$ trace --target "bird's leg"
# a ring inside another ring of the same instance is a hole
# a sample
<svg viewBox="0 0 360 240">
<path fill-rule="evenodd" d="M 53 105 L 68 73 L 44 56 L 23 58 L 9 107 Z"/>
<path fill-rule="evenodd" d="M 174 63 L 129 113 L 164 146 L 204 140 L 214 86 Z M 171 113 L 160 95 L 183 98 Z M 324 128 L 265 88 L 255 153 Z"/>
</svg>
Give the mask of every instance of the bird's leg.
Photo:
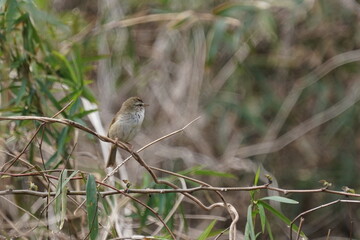
<svg viewBox="0 0 360 240">
<path fill-rule="evenodd" d="M 126 145 L 128 149 L 129 149 L 132 154 L 133 152 L 133 148 L 132 144 L 131 144 L 127 142 L 121 142 L 122 144 Z M 113 139 L 118 143 L 120 142 L 119 139 L 117 138 Z"/>
<path fill-rule="evenodd" d="M 131 154 L 133 154 L 133 148 L 132 144 L 131 144 L 127 142 L 125 142 L 129 149 Z"/>
</svg>

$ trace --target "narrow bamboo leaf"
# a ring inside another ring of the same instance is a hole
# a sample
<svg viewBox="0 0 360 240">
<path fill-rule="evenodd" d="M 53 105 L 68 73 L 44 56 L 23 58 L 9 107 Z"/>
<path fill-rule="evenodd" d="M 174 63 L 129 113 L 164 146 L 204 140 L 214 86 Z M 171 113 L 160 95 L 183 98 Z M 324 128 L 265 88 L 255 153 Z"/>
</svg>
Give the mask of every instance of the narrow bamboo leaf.
<svg viewBox="0 0 360 240">
<path fill-rule="evenodd" d="M 60 135 L 57 140 L 57 151 L 45 164 L 46 167 L 52 166 L 51 164 L 56 160 L 58 156 L 61 156 L 64 151 L 66 140 L 69 131 L 69 127 L 64 127 L 61 132 Z"/>
<path fill-rule="evenodd" d="M 272 232 L 271 227 L 268 221 L 267 220 L 266 218 L 266 226 L 267 232 L 269 236 L 270 240 L 274 240 L 274 238 Z"/>
<path fill-rule="evenodd" d="M 67 171 L 65 168 L 60 174 L 58 184 L 56 189 L 55 204 L 55 208 L 54 208 L 57 224 L 60 231 L 63 227 L 65 220 L 66 216 L 66 212 L 67 202 L 66 195 L 67 189 L 65 181 L 67 176 Z"/>
<path fill-rule="evenodd" d="M 193 167 L 192 168 L 177 172 L 178 174 L 185 175 L 189 175 L 197 171 L 198 170 L 200 170 L 204 168 L 201 166 L 195 166 Z"/>
<path fill-rule="evenodd" d="M 45 83 L 40 79 L 36 79 L 38 84 L 39 84 L 40 88 L 43 93 L 45 93 L 45 94 L 51 102 L 58 110 L 62 109 L 62 107 L 59 103 L 59 102 L 56 98 L 49 90 L 49 86 L 46 84 L 45 86 Z"/>
<path fill-rule="evenodd" d="M 35 48 L 34 44 L 37 43 L 39 43 L 39 39 L 36 31 L 32 24 L 32 23 L 28 14 L 25 14 L 26 17 L 24 21 L 24 28 L 22 29 L 23 37 L 23 45 L 25 50 L 30 53 L 35 54 Z"/>
<path fill-rule="evenodd" d="M 252 220 L 253 220 L 252 217 L 252 205 L 249 205 L 247 213 L 247 221 L 246 225 L 248 229 L 247 228 L 248 232 L 248 237 L 249 235 L 251 240 L 255 240 L 256 239 L 255 234 L 254 228 Z"/>
<path fill-rule="evenodd" d="M 221 43 L 223 43 L 225 32 L 227 28 L 225 21 L 221 20 L 217 20 L 214 25 L 212 34 L 209 34 L 210 37 L 213 37 L 210 40 L 209 48 L 208 53 L 208 61 L 211 62 L 216 56 L 219 52 L 219 49 L 221 45 Z"/>
<path fill-rule="evenodd" d="M 112 211 L 112 208 L 111 207 L 106 199 L 101 197 L 102 198 L 98 198 L 101 203 L 101 204 L 103 207 L 104 211 L 107 216 L 111 216 L 110 215 Z"/>
<path fill-rule="evenodd" d="M 260 174 L 260 167 L 258 167 L 255 177 L 254 182 L 254 186 L 257 186 Z"/>
<path fill-rule="evenodd" d="M 18 13 L 18 5 L 17 1 L 12 0 L 8 0 L 7 3 L 7 10 L 5 14 L 6 31 L 9 32 L 13 27 L 15 20 L 16 16 Z"/>
<path fill-rule="evenodd" d="M 77 97 L 72 99 L 74 100 L 69 109 L 69 115 L 72 119 L 73 117 L 73 115 L 77 113 L 81 107 L 81 102 L 80 98 Z"/>
<path fill-rule="evenodd" d="M 290 226 L 291 222 L 291 220 L 287 218 L 287 217 L 277 210 L 272 207 L 268 204 L 267 203 L 260 200 L 259 200 L 258 204 L 262 204 L 264 208 L 271 212 L 272 213 L 276 216 L 286 224 L 289 226 Z M 292 226 L 293 230 L 297 232 L 298 230 L 298 226 L 294 224 Z M 301 231 L 301 236 L 306 237 L 304 233 L 302 232 Z"/>
<path fill-rule="evenodd" d="M 97 100 L 90 88 L 86 86 L 84 86 L 82 90 L 83 90 L 82 92 L 82 96 L 86 98 L 88 100 L 93 103 L 97 102 Z"/>
<path fill-rule="evenodd" d="M 255 175 L 254 182 L 254 186 L 257 186 L 260 174 L 260 167 L 258 167 L 258 168 Z M 250 191 L 250 195 L 252 200 L 256 199 L 255 198 L 255 193 L 259 191 L 254 190 L 256 191 Z"/>
<path fill-rule="evenodd" d="M 97 238 L 98 232 L 98 208 L 97 193 L 96 182 L 94 176 L 91 174 L 89 174 L 86 185 L 86 204 L 88 215 L 88 225 L 90 234 L 89 235 L 92 240 Z"/>
<path fill-rule="evenodd" d="M 82 69 L 81 71 L 82 64 L 81 60 L 82 60 L 79 53 L 79 49 L 76 48 L 72 53 L 71 57 L 72 61 L 71 62 L 72 68 L 75 74 L 76 78 L 82 87 L 83 85 L 84 87 L 84 83 L 82 73 L 81 75 Z"/>
<path fill-rule="evenodd" d="M 278 196 L 268 196 L 270 197 L 266 197 L 259 199 L 262 200 L 269 200 L 285 203 L 292 204 L 296 204 L 300 203 L 296 201 L 295 200 L 284 197 Z"/>
<path fill-rule="evenodd" d="M 262 231 L 263 234 L 265 230 L 266 221 L 266 217 L 264 208 L 261 203 L 258 203 L 257 205 L 259 212 L 260 219 Z"/>
<path fill-rule="evenodd" d="M 266 209 L 278 217 L 285 223 L 288 225 L 292 222 L 287 218 L 287 217 L 277 210 L 272 207 L 268 204 L 267 203 L 260 200 L 259 200 L 258 204 L 262 204 L 265 209 Z"/>
<path fill-rule="evenodd" d="M 57 57 L 61 62 L 70 75 L 69 78 L 75 82 L 76 83 L 80 82 L 76 75 L 75 72 L 70 63 L 66 58 L 65 56 L 58 52 L 54 51 L 53 50 L 53 55 Z"/>
<path fill-rule="evenodd" d="M 213 220 L 208 226 L 201 234 L 197 239 L 198 240 L 203 240 L 207 239 L 211 232 L 211 231 L 213 228 L 216 222 L 216 220 Z"/>
<path fill-rule="evenodd" d="M 86 116 L 91 113 L 96 112 L 99 110 L 97 109 L 91 109 L 93 110 L 81 111 L 77 113 L 72 116 L 74 118 L 78 118 L 80 119 Z"/>
<path fill-rule="evenodd" d="M 249 234 L 250 236 L 249 231 L 249 224 L 247 223 L 246 222 L 244 234 L 245 240 L 249 240 Z"/>
<path fill-rule="evenodd" d="M 63 83 L 64 85 L 73 86 L 74 84 L 71 80 L 64 78 L 62 78 L 58 76 L 47 75 L 45 78 L 46 81 L 48 82 L 52 81 L 50 82 L 57 83 Z M 51 59 L 52 58 L 47 59 L 50 61 Z M 54 68 L 56 68 L 55 66 Z"/>
<path fill-rule="evenodd" d="M 22 81 L 21 85 L 16 95 L 15 105 L 19 105 L 26 91 L 26 83 L 27 85 L 25 78 L 23 78 Z"/>
<path fill-rule="evenodd" d="M 82 90 L 80 89 L 72 89 L 70 93 L 70 90 L 69 93 L 61 99 L 57 101 L 59 102 L 59 104 L 63 105 L 68 103 L 69 101 L 78 99 L 81 95 L 82 94 Z"/>
<path fill-rule="evenodd" d="M 44 24 L 50 24 L 55 26 L 63 30 L 67 30 L 68 27 L 60 21 L 54 17 L 55 16 L 44 11 L 42 11 L 37 7 L 35 5 L 33 2 L 34 1 L 24 1 L 21 6 L 24 9 L 30 14 L 31 18 L 33 18 L 35 23 Z"/>
<path fill-rule="evenodd" d="M 65 186 L 71 179 L 73 177 L 77 174 L 78 174 L 78 172 L 80 171 L 76 170 L 71 173 L 73 174 L 69 174 L 71 175 L 65 179 L 63 183 L 64 185 L 62 186 Z"/>
</svg>

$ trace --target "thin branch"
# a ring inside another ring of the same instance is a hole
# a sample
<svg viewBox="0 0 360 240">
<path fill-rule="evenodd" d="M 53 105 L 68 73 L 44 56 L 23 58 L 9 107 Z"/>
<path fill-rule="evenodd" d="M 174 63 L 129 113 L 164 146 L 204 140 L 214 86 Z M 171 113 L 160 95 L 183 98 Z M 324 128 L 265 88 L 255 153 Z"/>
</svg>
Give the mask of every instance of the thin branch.
<svg viewBox="0 0 360 240">
<path fill-rule="evenodd" d="M 327 235 L 326 240 L 329 240 L 330 239 L 331 229 L 328 229 L 328 231 Z"/>
<path fill-rule="evenodd" d="M 35 138 L 36 136 L 46 123 L 44 122 L 38 127 L 30 140 L 23 149 L 12 161 L 5 163 L 3 167 L 2 168 L 1 167 L 2 171 L 7 172 L 15 163 L 24 153 L 28 148 Z M 55 114 L 51 117 L 54 118 L 57 116 L 67 108 L 73 103 L 73 100 L 72 100 L 68 103 L 60 110 Z M 4 170 L 3 170 L 8 163 L 10 165 Z"/>
<path fill-rule="evenodd" d="M 262 190 L 269 190 L 285 194 L 294 193 L 298 194 L 303 193 L 311 194 L 312 193 L 328 193 L 334 195 L 338 195 L 347 197 L 351 197 L 360 198 L 360 194 L 350 193 L 342 191 L 329 190 L 325 188 L 313 189 L 283 189 L 270 186 L 267 184 L 262 185 L 247 187 L 210 187 L 202 186 L 184 189 L 180 188 L 174 189 L 127 189 L 112 191 L 103 191 L 98 193 L 103 197 L 106 197 L 112 195 L 121 194 L 125 192 L 129 194 L 157 194 L 180 193 L 192 193 L 200 191 L 208 191 L 229 192 L 234 191 L 236 192 Z M 35 191 L 28 189 L 17 190 L 9 189 L 0 191 L 0 195 L 12 195 L 23 194 L 36 196 L 43 197 L 51 196 L 55 196 L 56 192 L 47 192 Z M 38 176 L 42 174 L 37 173 L 21 174 L 14 174 L 4 173 L 4 174 L 0 172 L 0 175 L 6 176 L 6 175 L 14 177 L 34 176 Z M 66 195 L 86 195 L 86 191 L 68 191 Z M 58 179 L 58 177 L 46 174 L 45 176 L 56 180 Z M 84 179 L 81 177 L 74 177 L 69 180 L 79 180 Z M 98 180 L 97 183 L 104 184 Z"/>
<path fill-rule="evenodd" d="M 153 141 L 147 144 L 136 151 L 136 153 L 138 153 L 155 144 L 156 143 L 161 141 L 174 135 L 184 131 L 186 128 L 199 119 L 200 119 L 200 116 L 190 122 L 180 129 L 174 131 Z M 108 174 L 106 176 L 103 180 L 103 182 L 106 182 L 108 178 L 115 174 L 121 166 L 127 162 L 132 156 L 127 157 L 122 163 L 117 166 Z"/>
<path fill-rule="evenodd" d="M 300 221 L 297 233 L 296 240 L 299 240 L 301 233 L 303 225 L 304 219 L 302 216 L 300 219 Z"/>
<path fill-rule="evenodd" d="M 140 152 L 152 145 L 153 145 L 158 142 L 170 137 L 181 132 L 182 132 L 188 127 L 196 121 L 200 119 L 201 117 L 202 116 L 198 116 L 198 117 L 194 119 L 187 124 L 183 127 L 180 129 L 174 131 L 153 141 L 140 148 L 137 152 Z"/>
<path fill-rule="evenodd" d="M 166 224 L 159 214 L 153 209 L 149 206 L 124 191 L 119 190 L 116 188 L 111 186 L 104 183 L 98 182 L 97 180 L 97 183 L 112 189 L 113 190 L 125 196 L 138 203 L 152 212 L 161 222 L 174 240 L 176 239 L 175 235 L 174 234 L 171 230 Z"/>
<path fill-rule="evenodd" d="M 10 116 L 8 117 L 0 116 L 0 121 L 3 120 L 8 120 L 12 121 L 17 120 L 32 120 L 39 121 L 45 123 L 58 123 L 74 127 L 86 132 L 90 134 L 95 136 L 102 141 L 111 143 L 116 145 L 126 151 L 130 153 L 131 153 L 131 149 L 127 146 L 127 144 L 120 142 L 99 134 L 91 129 L 80 124 L 74 121 L 67 119 L 59 119 L 47 117 L 29 116 Z"/>
<path fill-rule="evenodd" d="M 174 240 L 175 239 L 176 239 L 174 235 L 170 229 L 168 227 L 164 221 L 156 211 L 144 203 L 127 193 L 126 190 L 118 190 L 118 189 L 114 187 L 98 181 L 96 181 L 98 185 L 99 184 L 114 190 L 111 192 L 123 195 L 138 203 L 151 211 L 159 220 L 164 226 L 170 234 Z M 15 190 L 9 189 L 4 191 L 0 191 L 0 196 L 2 195 L 19 194 L 24 195 L 24 194 L 37 196 L 44 197 L 52 196 L 56 196 L 56 192 L 42 192 L 30 190 Z M 86 191 L 69 191 L 65 194 L 70 195 L 86 195 Z M 82 176 L 80 177 L 73 177 L 69 180 L 82 180 L 85 178 Z M 48 175 L 46 175 L 47 177 L 58 180 L 59 178 L 54 176 Z M 8 175 L 10 173 L 4 173 L 4 175 Z M 100 195 L 102 195 L 101 192 Z M 44 225 L 46 225 L 45 222 Z"/>
<path fill-rule="evenodd" d="M 296 221 L 300 218 L 302 218 L 307 214 L 311 213 L 318 210 L 322 208 L 325 208 L 338 203 L 353 203 L 360 204 L 360 200 L 346 200 L 338 199 L 336 200 L 319 206 L 308 210 L 304 212 L 303 212 L 297 216 L 291 221 L 290 226 L 290 240 L 292 240 L 292 227 L 295 222 Z"/>
</svg>

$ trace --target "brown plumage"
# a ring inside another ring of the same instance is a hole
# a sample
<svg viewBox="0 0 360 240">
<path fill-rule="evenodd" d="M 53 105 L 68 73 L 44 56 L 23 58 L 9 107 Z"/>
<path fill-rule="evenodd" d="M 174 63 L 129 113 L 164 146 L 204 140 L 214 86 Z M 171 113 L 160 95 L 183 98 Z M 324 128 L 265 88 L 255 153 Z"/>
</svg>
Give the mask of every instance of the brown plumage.
<svg viewBox="0 0 360 240">
<path fill-rule="evenodd" d="M 110 125 L 108 133 L 108 137 L 127 143 L 133 139 L 139 131 L 143 121 L 145 112 L 145 106 L 148 106 L 138 97 L 131 97 L 124 102 L 112 121 Z M 114 166 L 116 161 L 116 152 L 117 148 L 116 145 L 112 145 L 106 167 Z"/>
</svg>

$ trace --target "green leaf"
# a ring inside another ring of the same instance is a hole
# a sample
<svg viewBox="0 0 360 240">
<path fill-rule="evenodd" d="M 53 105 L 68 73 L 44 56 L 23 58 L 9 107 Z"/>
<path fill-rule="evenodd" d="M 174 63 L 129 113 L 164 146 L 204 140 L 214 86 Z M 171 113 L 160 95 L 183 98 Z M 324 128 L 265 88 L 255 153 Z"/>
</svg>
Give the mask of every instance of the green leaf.
<svg viewBox="0 0 360 240">
<path fill-rule="evenodd" d="M 266 226 L 267 232 L 269 236 L 270 240 L 274 240 L 274 238 L 272 232 L 271 227 L 268 221 L 267 220 L 266 218 Z"/>
<path fill-rule="evenodd" d="M 204 169 L 203 168 L 203 166 L 195 166 L 189 169 L 184 170 L 177 172 L 178 174 L 185 175 L 189 175 L 197 171 L 198 170 Z"/>
<path fill-rule="evenodd" d="M 98 199 L 103 207 L 104 211 L 107 216 L 111 216 L 110 215 L 112 211 L 112 207 L 109 204 L 106 198 L 101 197 L 99 198 Z"/>
<path fill-rule="evenodd" d="M 258 168 L 255 175 L 254 182 L 254 186 L 257 186 L 259 180 L 260 172 L 260 167 L 258 167 Z M 259 191 L 256 190 L 251 191 L 249 192 L 252 200 L 255 201 L 255 193 Z"/>
<path fill-rule="evenodd" d="M 292 222 L 287 218 L 287 217 L 277 210 L 272 207 L 268 204 L 267 203 L 260 200 L 259 200 L 258 204 L 264 205 L 263 206 L 263 207 L 278 217 L 285 223 L 288 225 Z"/>
<path fill-rule="evenodd" d="M 254 181 L 254 186 L 257 186 L 260 174 L 260 167 L 257 168 L 259 169 L 257 169 Z"/>
<path fill-rule="evenodd" d="M 86 185 L 86 204 L 88 215 L 88 225 L 90 233 L 90 239 L 96 239 L 98 234 L 98 203 L 96 183 L 94 176 L 91 174 L 89 174 Z"/>
<path fill-rule="evenodd" d="M 250 238 L 251 240 L 255 240 L 256 239 L 255 234 L 253 223 L 252 214 L 252 205 L 249 205 L 247 213 L 247 221 L 245 231 L 245 238 L 250 236 Z"/>
<path fill-rule="evenodd" d="M 38 27 L 43 24 L 49 24 L 53 25 L 62 30 L 67 30 L 68 27 L 64 24 L 54 17 L 55 16 L 44 11 L 42 11 L 34 5 L 33 1 L 23 1 L 21 7 L 29 13 L 32 19 L 34 19 L 35 24 L 36 23 L 38 23 L 39 26 Z"/>
<path fill-rule="evenodd" d="M 57 100 L 55 96 L 51 93 L 49 89 L 50 89 L 49 83 L 46 83 L 44 82 L 40 79 L 36 79 L 36 80 L 39 85 L 41 90 L 45 95 L 57 109 L 57 110 L 61 110 L 62 108 L 63 107 L 59 104 L 59 100 Z M 67 116 L 65 112 L 63 112 L 65 118 Z"/>
<path fill-rule="evenodd" d="M 80 119 L 86 116 L 91 113 L 96 112 L 99 110 L 97 109 L 91 109 L 93 110 L 82 111 L 77 113 L 72 116 L 72 118 L 78 118 Z"/>
<path fill-rule="evenodd" d="M 46 167 L 52 166 L 51 165 L 57 158 L 57 157 L 62 155 L 64 151 L 66 140 L 68 136 L 68 133 L 70 129 L 67 125 L 67 127 L 64 127 L 61 132 L 59 136 L 58 134 L 57 145 L 57 151 L 45 164 Z"/>
<path fill-rule="evenodd" d="M 258 204 L 264 205 L 263 206 L 264 208 L 272 213 L 276 216 L 282 221 L 289 226 L 290 226 L 291 222 L 291 220 L 289 219 L 279 211 L 275 209 L 265 202 L 259 200 Z M 294 224 L 292 226 L 293 230 L 297 232 L 298 230 L 298 226 Z M 302 232 L 301 231 L 301 236 L 306 237 L 304 233 Z"/>
<path fill-rule="evenodd" d="M 22 100 L 23 100 L 23 96 L 24 96 L 26 92 L 27 82 L 26 84 L 26 80 L 27 79 L 23 78 L 21 84 L 21 85 L 18 91 L 17 92 L 15 101 L 15 105 L 19 105 Z"/>
<path fill-rule="evenodd" d="M 56 189 L 55 202 L 55 208 L 54 206 L 55 215 L 58 227 L 61 230 L 63 227 L 66 218 L 67 200 L 67 184 L 73 176 L 75 176 L 78 172 L 79 171 L 74 171 L 68 178 L 67 176 L 68 172 L 65 168 L 60 174 L 58 184 Z"/>
<path fill-rule="evenodd" d="M 60 230 L 62 229 L 65 221 L 66 216 L 67 198 L 67 194 L 66 196 L 67 190 L 66 183 L 65 183 L 67 175 L 67 169 L 64 169 L 60 174 L 58 183 L 56 191 L 55 202 L 55 209 L 54 207 L 55 215 L 58 227 Z"/>
<path fill-rule="evenodd" d="M 76 97 L 77 98 L 72 98 L 73 101 L 69 109 L 69 117 L 71 117 L 73 119 L 74 114 L 79 111 L 79 110 L 81 106 L 81 102 L 80 98 Z M 68 100 L 67 103 L 69 102 Z"/>
<path fill-rule="evenodd" d="M 259 199 L 262 200 L 269 200 L 285 203 L 292 204 L 296 204 L 300 203 L 296 201 L 295 200 L 284 197 L 278 196 L 268 196 L 270 197 L 266 197 Z"/>
<path fill-rule="evenodd" d="M 83 77 L 81 73 L 82 71 L 81 69 L 82 63 L 81 61 L 82 59 L 79 53 L 79 49 L 75 48 L 71 55 L 71 60 L 72 58 L 71 64 L 72 62 L 72 70 L 73 68 L 75 75 L 76 73 L 76 77 L 79 81 L 82 87 L 84 84 Z"/>
<path fill-rule="evenodd" d="M 90 88 L 89 88 L 85 86 L 84 86 L 82 90 L 82 96 L 86 98 L 88 100 L 93 103 L 97 102 L 97 100 Z"/>
<path fill-rule="evenodd" d="M 223 44 L 225 32 L 227 28 L 227 24 L 223 20 L 219 20 L 215 22 L 213 29 L 212 34 L 209 34 L 209 37 L 211 37 L 209 45 L 208 56 L 208 62 L 212 62 L 215 58 L 219 52 L 219 47 L 220 49 L 222 42 Z"/>
<path fill-rule="evenodd" d="M 79 80 L 76 75 L 75 72 L 70 63 L 65 56 L 60 53 L 56 51 L 53 51 L 52 54 L 59 60 L 63 67 L 68 71 L 69 75 L 68 77 L 74 82 L 77 83 L 79 82 Z"/>
<path fill-rule="evenodd" d="M 62 179 L 61 186 L 59 187 L 63 188 L 67 186 L 66 185 L 70 180 L 73 177 L 80 171 L 77 170 L 73 171 L 73 172 L 69 177 L 65 177 L 67 176 L 67 169 L 64 169 L 60 175 L 60 177 L 62 173 L 65 172 L 64 174 L 63 181 Z M 57 191 L 57 192 L 56 196 L 57 195 L 61 193 Z M 60 182 L 60 178 L 59 176 L 59 180 Z M 61 189 L 58 190 L 61 191 Z"/>
<path fill-rule="evenodd" d="M 266 217 L 264 208 L 261 203 L 258 203 L 257 205 L 259 212 L 260 219 L 262 231 L 263 234 L 265 230 L 266 221 Z"/>
<path fill-rule="evenodd" d="M 16 15 L 18 14 L 18 6 L 17 1 L 12 0 L 8 0 L 7 3 L 7 7 L 5 15 L 5 17 L 6 31 L 10 31 L 12 29 L 15 22 Z"/>
<path fill-rule="evenodd" d="M 216 222 L 216 220 L 213 220 L 208 226 L 197 239 L 198 240 L 204 240 L 208 238 L 206 237 L 208 237 Z"/>
<path fill-rule="evenodd" d="M 196 170 L 195 169 L 194 174 L 198 175 L 211 176 L 223 177 L 230 178 L 236 178 L 236 176 L 232 174 L 224 172 L 220 172 L 212 170 L 206 170 L 198 169 L 200 170 Z"/>
</svg>

